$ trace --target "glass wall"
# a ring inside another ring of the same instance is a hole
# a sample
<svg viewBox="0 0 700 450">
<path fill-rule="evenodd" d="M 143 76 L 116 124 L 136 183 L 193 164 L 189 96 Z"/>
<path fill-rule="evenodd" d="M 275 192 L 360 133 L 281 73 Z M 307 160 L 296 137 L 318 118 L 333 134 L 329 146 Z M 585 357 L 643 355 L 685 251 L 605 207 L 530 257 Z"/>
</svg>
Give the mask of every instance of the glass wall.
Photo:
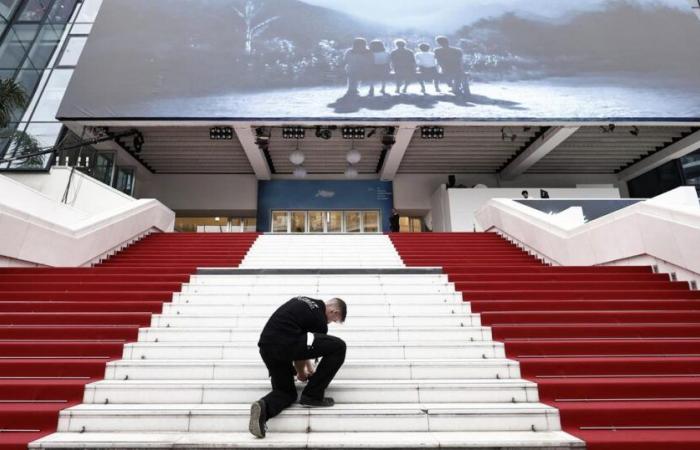
<svg viewBox="0 0 700 450">
<path fill-rule="evenodd" d="M 684 173 L 686 184 L 695 186 L 700 196 L 700 150 L 681 158 L 681 163 Z"/>
<path fill-rule="evenodd" d="M 277 233 L 381 233 L 381 215 L 378 210 L 358 211 L 307 211 L 296 210 L 292 211 L 272 211 L 271 231 Z"/>
<path fill-rule="evenodd" d="M 28 98 L 32 97 L 47 69 L 50 61 L 60 42 L 75 8 L 81 0 L 0 0 L 0 79 L 15 79 L 24 89 Z M 11 121 L 5 129 L 0 130 L 0 157 L 12 157 L 19 151 L 16 145 L 12 145 L 13 136 L 26 109 L 15 110 Z M 39 157 L 28 160 L 23 160 L 13 164 L 13 168 L 28 169 L 44 168 L 48 158 Z"/>
<path fill-rule="evenodd" d="M 240 218 L 218 217 L 177 217 L 175 224 L 175 231 L 182 232 L 255 232 L 257 219 L 253 218 Z"/>
</svg>

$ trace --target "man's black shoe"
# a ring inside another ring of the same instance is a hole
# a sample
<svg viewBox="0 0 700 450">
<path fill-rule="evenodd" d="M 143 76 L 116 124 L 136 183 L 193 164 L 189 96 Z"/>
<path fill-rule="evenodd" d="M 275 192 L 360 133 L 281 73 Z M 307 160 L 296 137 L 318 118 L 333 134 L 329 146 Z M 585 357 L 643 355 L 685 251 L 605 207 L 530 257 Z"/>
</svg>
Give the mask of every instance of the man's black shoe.
<svg viewBox="0 0 700 450">
<path fill-rule="evenodd" d="M 299 402 L 301 406 L 308 407 L 329 407 L 334 406 L 334 398 L 326 397 L 322 399 L 316 399 L 305 396 L 302 395 Z"/>
<path fill-rule="evenodd" d="M 262 399 L 252 403 L 251 406 L 249 429 L 250 433 L 259 438 L 264 438 L 266 434 L 266 423 L 267 419 L 266 412 L 265 403 Z"/>
</svg>

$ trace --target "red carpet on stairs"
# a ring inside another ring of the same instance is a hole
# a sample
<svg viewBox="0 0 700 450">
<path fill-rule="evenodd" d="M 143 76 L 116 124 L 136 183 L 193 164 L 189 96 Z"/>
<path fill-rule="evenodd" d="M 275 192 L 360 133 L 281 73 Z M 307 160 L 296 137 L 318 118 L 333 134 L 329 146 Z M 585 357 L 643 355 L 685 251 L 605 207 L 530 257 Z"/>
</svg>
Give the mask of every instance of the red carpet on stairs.
<svg viewBox="0 0 700 450">
<path fill-rule="evenodd" d="M 538 383 L 541 400 L 560 409 L 563 429 L 585 441 L 590 450 L 700 450 L 700 292 L 690 290 L 688 283 L 672 282 L 667 275 L 653 274 L 650 267 L 549 267 L 493 233 L 394 233 L 389 236 L 407 266 L 442 266 L 465 300 L 471 302 L 473 311 L 481 314 L 483 324 L 492 327 L 494 338 L 504 342 L 508 356 L 519 361 L 523 377 Z"/>
<path fill-rule="evenodd" d="M 257 237 L 257 233 L 225 234 L 166 233 L 149 235 L 94 268 L 0 268 L 0 450 L 25 450 L 29 442 L 56 431 L 59 410 L 81 403 L 85 384 L 102 379 L 107 361 L 121 358 L 124 343 L 136 340 L 139 327 L 150 326 L 151 314 L 161 312 L 163 303 L 171 300 L 173 292 L 179 291 L 198 267 L 209 266 L 237 267 Z"/>
</svg>

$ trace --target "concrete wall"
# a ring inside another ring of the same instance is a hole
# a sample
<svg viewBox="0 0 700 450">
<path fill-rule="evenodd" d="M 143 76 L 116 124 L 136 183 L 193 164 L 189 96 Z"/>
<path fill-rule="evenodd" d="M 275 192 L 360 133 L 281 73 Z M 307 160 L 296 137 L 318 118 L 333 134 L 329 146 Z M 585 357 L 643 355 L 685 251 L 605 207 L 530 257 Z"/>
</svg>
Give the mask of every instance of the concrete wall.
<svg viewBox="0 0 700 450">
<path fill-rule="evenodd" d="M 546 175 L 524 175 L 514 180 L 505 181 L 501 180 L 494 174 L 456 174 L 457 185 L 469 187 L 479 184 L 484 184 L 491 188 L 504 188 L 508 187 L 523 188 L 575 188 L 579 185 L 612 185 L 619 188 L 621 197 L 627 197 L 626 183 L 619 181 L 615 175 L 564 174 Z M 431 209 L 431 198 L 440 185 L 447 183 L 448 176 L 441 174 L 398 174 L 394 180 L 394 206 L 403 214 L 422 216 L 428 213 Z"/>
<path fill-rule="evenodd" d="M 155 198 L 180 215 L 236 215 L 246 217 L 255 217 L 257 208 L 258 182 L 254 175 L 216 174 L 184 174 L 162 175 L 155 174 L 150 177 L 149 182 L 143 191 L 139 191 L 139 196 L 146 198 Z"/>
</svg>

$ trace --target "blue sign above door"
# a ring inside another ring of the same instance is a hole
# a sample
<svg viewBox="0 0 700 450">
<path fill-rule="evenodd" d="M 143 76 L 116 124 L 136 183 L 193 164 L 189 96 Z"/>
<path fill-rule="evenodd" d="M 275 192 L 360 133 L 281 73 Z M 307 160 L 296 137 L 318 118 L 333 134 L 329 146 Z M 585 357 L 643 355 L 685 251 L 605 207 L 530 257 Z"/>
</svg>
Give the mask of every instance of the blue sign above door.
<svg viewBox="0 0 700 450">
<path fill-rule="evenodd" d="M 393 191 L 392 182 L 365 180 L 346 181 L 342 180 L 273 180 L 258 182 L 258 202 L 257 223 L 258 231 L 267 232 L 271 230 L 271 211 L 312 210 L 380 210 L 382 218 L 382 230 L 389 230 L 389 219 L 393 205 Z"/>
</svg>

